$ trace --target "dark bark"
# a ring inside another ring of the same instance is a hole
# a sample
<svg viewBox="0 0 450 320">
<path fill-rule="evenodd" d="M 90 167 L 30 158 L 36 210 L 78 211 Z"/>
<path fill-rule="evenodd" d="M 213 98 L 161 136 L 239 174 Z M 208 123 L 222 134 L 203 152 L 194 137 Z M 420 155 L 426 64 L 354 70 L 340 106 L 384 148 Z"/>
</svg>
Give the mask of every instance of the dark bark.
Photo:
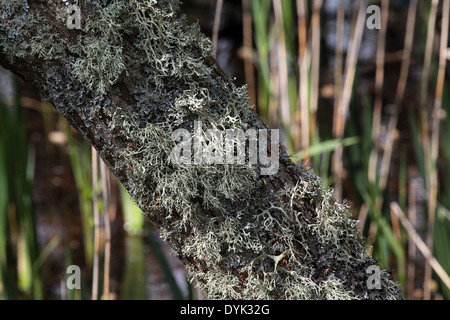
<svg viewBox="0 0 450 320">
<path fill-rule="evenodd" d="M 331 190 L 324 189 L 319 178 L 309 169 L 292 163 L 282 147 L 280 152 L 278 173 L 269 176 L 261 175 L 262 164 L 251 165 L 178 166 L 170 162 L 168 156 L 175 143 L 169 138 L 174 129 L 184 128 L 193 133 L 193 121 L 201 119 L 205 125 L 216 125 L 228 129 L 263 129 L 267 128 L 247 104 L 245 91 L 235 86 L 209 54 L 209 44 L 197 29 L 187 26 L 181 17 L 173 14 L 178 1 L 116 1 L 104 7 L 96 1 L 81 1 L 82 30 L 69 30 L 59 12 L 64 12 L 66 6 L 55 1 L 28 1 L 0 0 L 0 64 L 26 80 L 31 81 L 56 108 L 98 151 L 101 157 L 128 190 L 135 201 L 159 229 L 161 234 L 205 293 L 212 298 L 265 299 L 400 299 L 399 287 L 384 270 L 376 274 L 382 289 L 371 289 L 367 268 L 378 263 L 365 253 L 364 243 L 348 213 L 348 208 L 333 199 Z"/>
</svg>

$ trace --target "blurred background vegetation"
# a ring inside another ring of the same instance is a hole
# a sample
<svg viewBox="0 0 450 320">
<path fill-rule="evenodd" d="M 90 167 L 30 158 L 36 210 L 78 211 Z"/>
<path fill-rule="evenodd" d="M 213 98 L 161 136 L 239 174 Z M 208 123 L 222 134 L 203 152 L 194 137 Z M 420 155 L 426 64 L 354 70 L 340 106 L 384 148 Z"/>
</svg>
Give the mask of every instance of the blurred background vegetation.
<svg viewBox="0 0 450 320">
<path fill-rule="evenodd" d="M 183 11 L 193 23 L 198 20 L 203 30 L 214 42 L 217 61 L 238 85 L 247 84 L 250 103 L 266 123 L 282 130 L 284 143 L 295 162 L 308 163 L 327 185 L 333 188 L 337 199 L 347 201 L 374 257 L 381 260 L 381 267 L 393 269 L 393 277 L 403 285 L 405 299 L 450 299 L 450 125 L 449 0 L 390 0 L 368 1 L 330 0 L 184 0 Z M 184 269 L 130 199 L 126 192 L 98 158 L 97 154 L 33 88 L 2 69 L 0 78 L 0 299 L 197 299 L 203 297 L 187 282 Z M 67 267 L 74 264 L 81 267 L 81 289 L 67 289 Z M 370 4 L 380 7 L 381 29 L 369 29 L 365 23 L 374 12 L 366 12 Z"/>
</svg>

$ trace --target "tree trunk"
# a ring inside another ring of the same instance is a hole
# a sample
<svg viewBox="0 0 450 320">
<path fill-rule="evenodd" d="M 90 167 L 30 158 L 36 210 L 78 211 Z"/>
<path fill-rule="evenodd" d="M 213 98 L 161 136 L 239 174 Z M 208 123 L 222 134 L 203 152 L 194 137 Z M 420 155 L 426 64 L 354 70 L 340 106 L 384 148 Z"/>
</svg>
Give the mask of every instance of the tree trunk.
<svg viewBox="0 0 450 320">
<path fill-rule="evenodd" d="M 375 260 L 365 253 L 364 240 L 357 231 L 355 222 L 349 217 L 347 205 L 337 202 L 311 169 L 292 163 L 282 146 L 278 149 L 275 131 L 270 131 L 248 105 L 246 89 L 235 86 L 210 56 L 211 44 L 195 25 L 187 25 L 184 18 L 178 15 L 178 0 L 100 1 L 82 1 L 68 12 L 66 3 L 55 1 L 0 0 L 0 64 L 26 80 L 31 81 L 67 120 L 98 150 L 99 154 L 160 232 L 195 281 L 209 298 L 224 299 L 400 299 L 400 289 L 387 272 L 379 269 Z M 219 155 L 237 156 L 240 152 L 226 138 L 223 153 L 217 148 L 214 153 L 207 147 L 224 145 L 211 143 L 205 130 L 215 128 L 220 138 L 229 133 L 244 133 L 248 141 L 244 143 L 246 162 L 233 165 Z M 187 157 L 178 162 L 174 152 L 182 150 Z M 77 28 L 77 9 L 81 9 L 81 30 Z M 219 156 L 212 163 L 206 154 Z M 255 141 L 259 143 L 259 153 L 254 149 Z M 263 157 L 270 149 L 272 157 Z M 265 147 L 263 140 L 268 139 L 270 143 Z"/>
</svg>

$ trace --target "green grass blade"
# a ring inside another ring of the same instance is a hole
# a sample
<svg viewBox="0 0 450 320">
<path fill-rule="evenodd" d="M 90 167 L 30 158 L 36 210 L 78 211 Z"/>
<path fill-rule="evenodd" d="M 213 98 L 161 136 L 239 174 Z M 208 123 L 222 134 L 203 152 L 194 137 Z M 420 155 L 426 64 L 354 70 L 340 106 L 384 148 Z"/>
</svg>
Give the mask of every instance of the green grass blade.
<svg viewBox="0 0 450 320">
<path fill-rule="evenodd" d="M 119 184 L 120 188 L 121 197 L 125 223 L 124 226 L 128 234 L 132 235 L 141 234 L 143 230 L 144 222 L 145 219 L 141 209 L 134 203 L 129 194 L 122 184 Z"/>
<path fill-rule="evenodd" d="M 306 150 L 301 151 L 296 154 L 292 157 L 301 159 L 308 155 L 312 157 L 324 153 L 329 153 L 335 150 L 340 147 L 348 147 L 357 144 L 361 141 L 359 137 L 348 137 L 350 138 L 328 140 L 321 142 L 316 143 L 312 145 Z"/>
</svg>

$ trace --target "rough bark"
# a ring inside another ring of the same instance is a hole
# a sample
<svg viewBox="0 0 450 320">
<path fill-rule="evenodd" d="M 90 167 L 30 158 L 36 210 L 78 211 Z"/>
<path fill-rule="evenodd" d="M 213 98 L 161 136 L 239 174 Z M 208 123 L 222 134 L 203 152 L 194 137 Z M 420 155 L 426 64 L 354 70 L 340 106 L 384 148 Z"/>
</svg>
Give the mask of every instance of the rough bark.
<svg viewBox="0 0 450 320">
<path fill-rule="evenodd" d="M 184 165 L 171 162 L 170 154 L 176 144 L 171 135 L 174 130 L 183 128 L 194 134 L 194 121 L 202 121 L 204 128 L 235 129 L 268 129 L 248 105 L 246 90 L 235 86 L 210 56 L 211 45 L 196 26 L 188 26 L 177 12 L 178 0 L 109 1 L 80 1 L 82 30 L 69 29 L 66 24 L 68 17 L 65 4 L 57 1 L 0 0 L 0 64 L 26 80 L 31 81 L 55 107 L 97 150 L 108 166 L 128 190 L 134 200 L 159 229 L 161 234 L 187 269 L 191 277 L 210 298 L 227 299 L 400 299 L 400 289 L 385 269 L 370 275 L 368 268 L 379 264 L 365 252 L 364 240 L 356 229 L 356 222 L 349 217 L 347 206 L 336 201 L 311 169 L 292 163 L 284 149 L 280 147 L 279 168 L 275 175 L 261 175 L 265 167 L 262 163 L 239 165 L 218 164 L 208 165 Z M 372 280 L 381 282 L 379 290 L 370 285 Z"/>
</svg>

